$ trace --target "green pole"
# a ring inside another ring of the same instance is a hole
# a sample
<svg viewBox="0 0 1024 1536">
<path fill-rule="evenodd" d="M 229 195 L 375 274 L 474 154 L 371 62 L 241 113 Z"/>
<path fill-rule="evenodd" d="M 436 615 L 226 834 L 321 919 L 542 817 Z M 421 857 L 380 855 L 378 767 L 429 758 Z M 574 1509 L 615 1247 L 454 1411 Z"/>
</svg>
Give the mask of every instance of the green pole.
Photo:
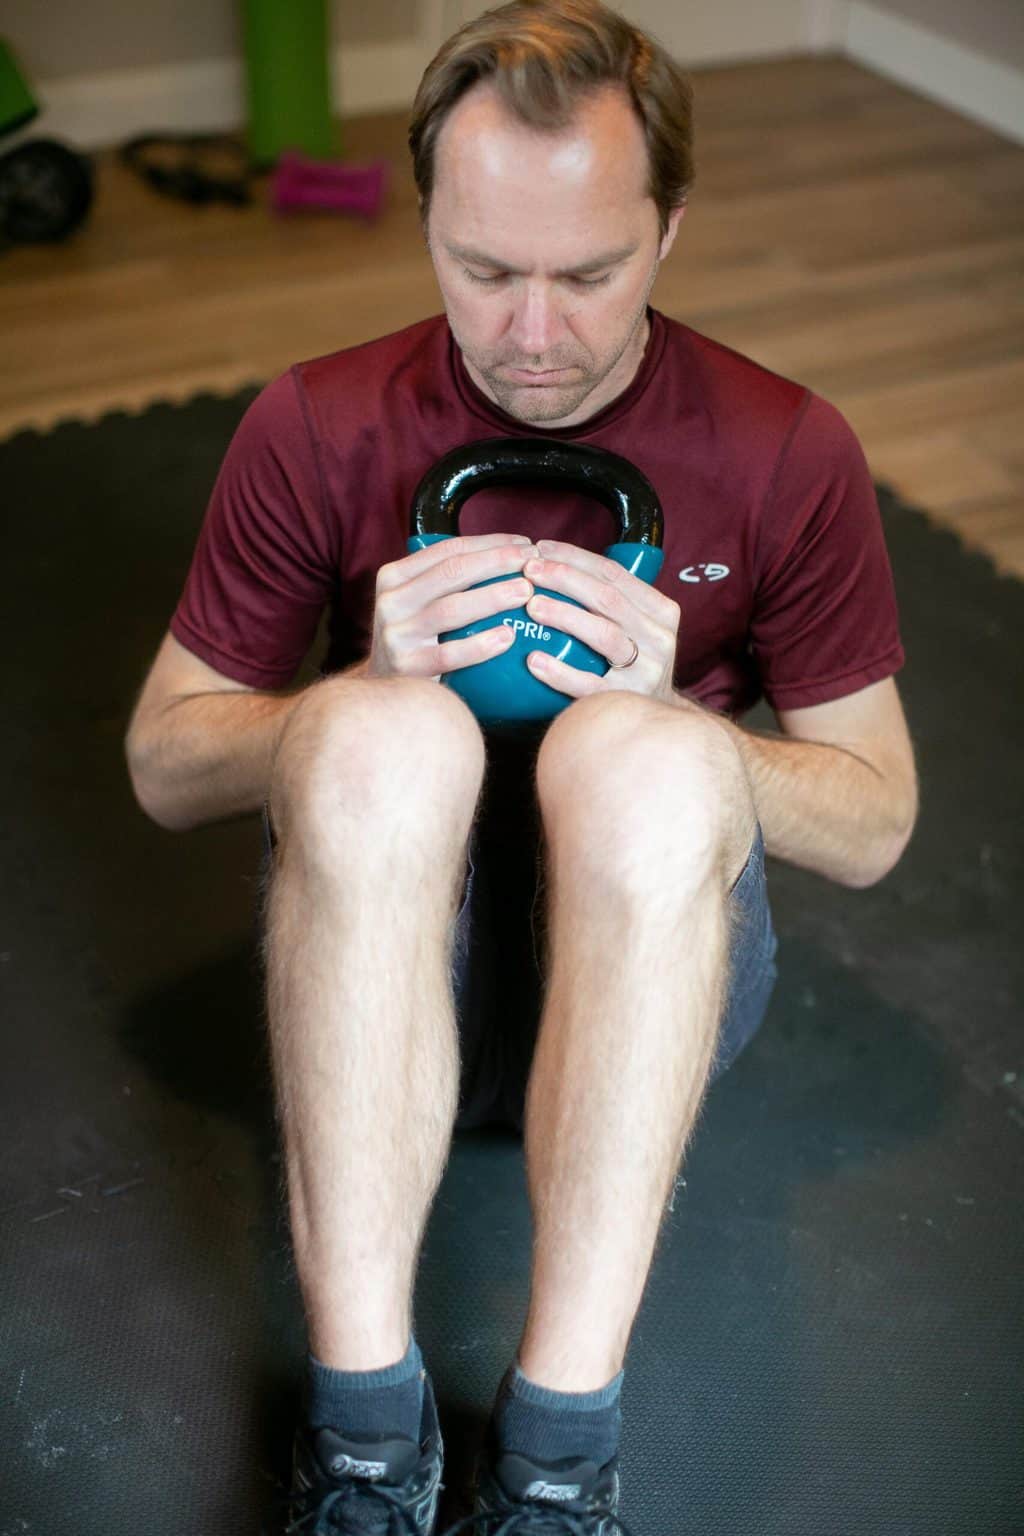
<svg viewBox="0 0 1024 1536">
<path fill-rule="evenodd" d="M 7 44 L 0 38 L 0 134 L 11 133 L 33 119 L 37 115 L 38 107 L 24 78 L 19 69 Z"/>
<path fill-rule="evenodd" d="M 339 138 L 332 118 L 327 9 L 327 0 L 243 0 L 248 112 L 248 147 L 253 164 L 262 170 L 271 166 L 285 149 L 295 149 L 317 158 L 335 158 L 340 152 Z"/>
</svg>

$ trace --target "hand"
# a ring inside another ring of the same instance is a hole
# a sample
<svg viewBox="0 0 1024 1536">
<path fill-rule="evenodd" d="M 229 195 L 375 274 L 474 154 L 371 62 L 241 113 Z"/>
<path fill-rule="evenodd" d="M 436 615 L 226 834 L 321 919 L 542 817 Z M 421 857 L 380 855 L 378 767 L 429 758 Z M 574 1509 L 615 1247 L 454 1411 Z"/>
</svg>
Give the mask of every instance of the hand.
<svg viewBox="0 0 1024 1536">
<path fill-rule="evenodd" d="M 365 675 L 373 677 L 406 676 L 440 681 L 441 675 L 500 655 L 514 640 L 514 630 L 500 622 L 466 638 L 441 642 L 440 634 L 520 606 L 532 592 L 532 584 L 522 578 L 522 566 L 535 550 L 526 535 L 490 534 L 449 537 L 378 569 L 371 647 Z M 507 574 L 510 579 L 480 587 L 474 584 Z"/>
<path fill-rule="evenodd" d="M 530 651 L 526 661 L 533 675 L 555 689 L 576 698 L 599 691 L 621 690 L 638 692 L 671 704 L 676 701 L 672 686 L 680 612 L 679 605 L 608 558 L 567 543 L 540 539 L 536 545 L 544 559 L 528 561 L 522 574 L 537 585 L 562 592 L 581 603 L 581 607 L 536 595 L 525 605 L 531 618 L 579 639 L 616 666 L 602 677 L 561 663 L 544 651 Z M 631 666 L 621 667 L 630 657 L 634 640 L 639 653 Z"/>
</svg>

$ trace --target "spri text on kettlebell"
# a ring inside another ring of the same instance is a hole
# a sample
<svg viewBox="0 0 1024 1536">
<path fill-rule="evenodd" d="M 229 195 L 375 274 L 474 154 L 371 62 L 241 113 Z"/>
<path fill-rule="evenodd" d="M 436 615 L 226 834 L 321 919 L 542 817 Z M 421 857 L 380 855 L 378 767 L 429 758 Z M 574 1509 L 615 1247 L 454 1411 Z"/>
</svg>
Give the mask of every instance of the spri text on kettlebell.
<svg viewBox="0 0 1024 1536">
<path fill-rule="evenodd" d="M 501 622 L 515 631 L 522 631 L 524 638 L 528 638 L 547 641 L 552 638 L 551 632 L 542 629 L 538 622 L 519 619 L 505 618 Z"/>
</svg>

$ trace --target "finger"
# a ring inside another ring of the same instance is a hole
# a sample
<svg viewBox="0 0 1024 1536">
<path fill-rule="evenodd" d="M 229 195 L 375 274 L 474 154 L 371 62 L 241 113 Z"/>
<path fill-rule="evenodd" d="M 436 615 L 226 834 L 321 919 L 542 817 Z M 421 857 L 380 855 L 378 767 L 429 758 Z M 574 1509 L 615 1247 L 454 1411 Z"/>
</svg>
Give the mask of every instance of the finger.
<svg viewBox="0 0 1024 1536">
<path fill-rule="evenodd" d="M 497 624 L 476 635 L 426 646 L 419 654 L 431 658 L 431 672 L 452 672 L 467 666 L 484 661 L 507 651 L 514 641 L 514 633 L 508 626 Z"/>
<path fill-rule="evenodd" d="M 506 610 L 519 610 L 532 595 L 532 584 L 520 577 L 513 577 L 507 580 L 442 595 L 423 610 L 422 634 L 431 636 L 438 635 L 492 617 Z"/>
<path fill-rule="evenodd" d="M 509 626 L 498 624 L 471 636 L 443 642 L 433 638 L 425 642 L 417 642 L 415 638 L 405 637 L 400 640 L 394 670 L 400 675 L 437 681 L 442 675 L 492 658 L 505 652 L 514 642 L 514 633 Z"/>
<path fill-rule="evenodd" d="M 544 568 L 538 571 L 535 559 L 528 562 L 530 569 L 523 573 L 540 588 L 548 587 L 575 599 L 592 613 L 601 616 L 629 633 L 639 630 L 645 632 L 657 618 L 650 610 L 648 587 L 616 565 L 600 557 L 591 557 L 618 572 L 618 578 L 612 579 L 571 564 L 542 562 Z"/>
<path fill-rule="evenodd" d="M 452 557 L 464 556 L 479 550 L 499 549 L 506 547 L 527 548 L 532 543 L 527 536 L 496 533 L 494 534 L 457 536 L 439 540 L 399 560 L 380 566 L 377 579 L 379 591 L 393 591 Z"/>
<path fill-rule="evenodd" d="M 672 601 L 610 558 L 571 544 L 546 539 L 538 542 L 543 570 L 532 571 L 528 574 L 541 585 L 545 585 L 545 577 L 551 576 L 550 585 L 563 589 L 562 583 L 577 572 L 602 582 L 614 592 L 624 592 L 637 609 L 656 622 L 669 623 L 664 606 Z M 578 591 L 565 587 L 570 596 L 579 596 Z"/>
<path fill-rule="evenodd" d="M 532 547 L 528 544 L 494 544 L 482 550 L 462 551 L 448 549 L 456 540 L 449 540 L 438 546 L 442 552 L 418 575 L 413 575 L 396 588 L 377 590 L 377 608 L 391 626 L 410 621 L 422 636 L 438 631 L 429 629 L 430 619 L 423 616 L 439 598 L 467 591 L 482 583 L 503 577 L 515 578 L 520 575 Z"/>
<path fill-rule="evenodd" d="M 530 617 L 540 623 L 579 639 L 610 662 L 625 644 L 622 627 L 610 620 L 569 603 L 537 595 L 530 599 L 525 606 Z"/>
<path fill-rule="evenodd" d="M 528 653 L 527 664 L 531 673 L 540 681 L 560 692 L 576 698 L 598 691 L 604 686 L 604 679 L 592 673 L 581 671 L 557 660 L 546 652 L 533 651 Z"/>
</svg>

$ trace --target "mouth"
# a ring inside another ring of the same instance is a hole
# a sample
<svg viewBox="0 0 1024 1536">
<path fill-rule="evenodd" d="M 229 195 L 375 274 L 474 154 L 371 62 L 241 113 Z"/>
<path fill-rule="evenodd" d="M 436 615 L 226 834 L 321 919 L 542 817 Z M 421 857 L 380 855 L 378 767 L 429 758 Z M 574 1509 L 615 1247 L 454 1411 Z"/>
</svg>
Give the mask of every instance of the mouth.
<svg viewBox="0 0 1024 1536">
<path fill-rule="evenodd" d="M 539 371 L 530 371 L 511 368 L 506 369 L 517 381 L 535 385 L 550 384 L 558 381 L 571 371 L 567 369 Z"/>
</svg>

